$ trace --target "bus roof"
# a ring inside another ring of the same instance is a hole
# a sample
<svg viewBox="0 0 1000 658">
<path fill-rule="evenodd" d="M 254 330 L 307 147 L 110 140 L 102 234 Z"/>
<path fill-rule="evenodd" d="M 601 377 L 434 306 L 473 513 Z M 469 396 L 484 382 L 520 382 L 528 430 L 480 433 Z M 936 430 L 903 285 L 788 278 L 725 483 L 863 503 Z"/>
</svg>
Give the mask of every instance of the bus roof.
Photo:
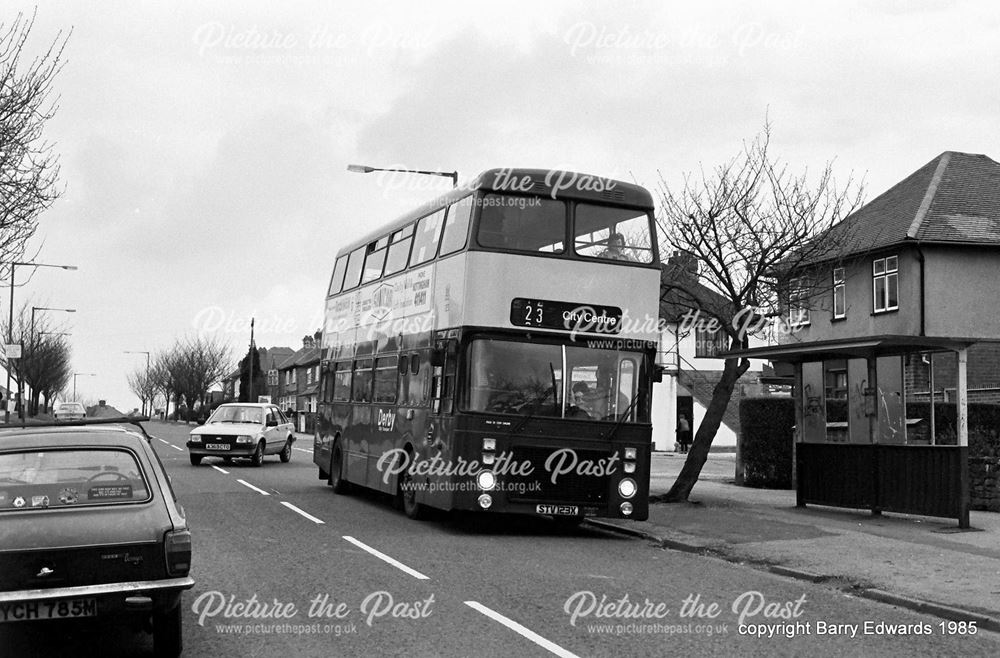
<svg viewBox="0 0 1000 658">
<path fill-rule="evenodd" d="M 648 191 L 639 185 L 589 174 L 559 170 L 516 168 L 494 168 L 482 172 L 475 178 L 423 204 L 349 244 L 336 252 L 339 257 L 395 231 L 425 216 L 433 213 L 476 191 L 485 191 L 578 200 L 640 208 L 650 210 L 654 209 L 652 197 Z"/>
</svg>

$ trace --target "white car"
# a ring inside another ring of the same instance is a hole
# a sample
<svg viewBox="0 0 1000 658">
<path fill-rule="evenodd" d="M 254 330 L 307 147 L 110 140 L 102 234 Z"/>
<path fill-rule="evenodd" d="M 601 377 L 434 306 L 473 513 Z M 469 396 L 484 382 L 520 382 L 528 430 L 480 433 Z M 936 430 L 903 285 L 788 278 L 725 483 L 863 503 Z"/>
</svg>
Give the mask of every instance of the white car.
<svg viewBox="0 0 1000 658">
<path fill-rule="evenodd" d="M 234 458 L 249 458 L 254 466 L 261 466 L 265 455 L 278 454 L 282 463 L 291 460 L 292 445 L 295 441 L 294 426 L 275 405 L 267 403 L 229 403 L 219 406 L 205 424 L 191 430 L 187 444 L 192 465 L 199 465 L 203 458 L 209 456 L 221 457 L 227 462 Z"/>
<path fill-rule="evenodd" d="M 54 419 L 58 421 L 83 420 L 87 417 L 86 410 L 83 404 L 78 402 L 63 402 L 55 405 L 53 412 Z"/>
</svg>

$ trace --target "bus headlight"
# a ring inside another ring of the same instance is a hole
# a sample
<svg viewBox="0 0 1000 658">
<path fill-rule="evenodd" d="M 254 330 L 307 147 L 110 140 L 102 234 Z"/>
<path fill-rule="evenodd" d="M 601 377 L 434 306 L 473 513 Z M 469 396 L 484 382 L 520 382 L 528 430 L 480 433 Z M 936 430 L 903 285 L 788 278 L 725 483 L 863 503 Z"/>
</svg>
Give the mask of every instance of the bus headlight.
<svg viewBox="0 0 1000 658">
<path fill-rule="evenodd" d="M 477 478 L 477 483 L 480 489 L 487 491 L 491 491 L 496 485 L 496 478 L 494 472 L 487 470 L 483 470 L 478 473 Z"/>
<path fill-rule="evenodd" d="M 482 455 L 482 461 L 485 466 L 489 466 L 494 464 L 495 460 L 495 454 L 491 452 L 484 452 Z"/>
<path fill-rule="evenodd" d="M 492 499 L 490 495 L 486 494 L 481 494 L 478 499 L 478 503 L 483 510 L 488 509 L 492 504 Z"/>
<path fill-rule="evenodd" d="M 633 497 L 637 491 L 637 484 L 632 478 L 623 478 L 618 484 L 618 490 L 621 497 L 628 499 Z"/>
<path fill-rule="evenodd" d="M 494 451 L 496 447 L 496 442 L 495 438 L 484 438 L 482 448 L 485 451 Z"/>
<path fill-rule="evenodd" d="M 624 462 L 623 467 L 624 465 L 624 472 L 627 474 L 633 474 L 636 470 L 636 464 L 633 462 Z"/>
<path fill-rule="evenodd" d="M 630 516 L 633 511 L 633 507 L 631 503 L 627 502 L 623 502 L 620 506 L 620 512 L 625 516 Z"/>
<path fill-rule="evenodd" d="M 637 452 L 636 448 L 632 447 L 628 447 L 624 449 L 624 460 L 635 460 L 637 456 Z"/>
</svg>

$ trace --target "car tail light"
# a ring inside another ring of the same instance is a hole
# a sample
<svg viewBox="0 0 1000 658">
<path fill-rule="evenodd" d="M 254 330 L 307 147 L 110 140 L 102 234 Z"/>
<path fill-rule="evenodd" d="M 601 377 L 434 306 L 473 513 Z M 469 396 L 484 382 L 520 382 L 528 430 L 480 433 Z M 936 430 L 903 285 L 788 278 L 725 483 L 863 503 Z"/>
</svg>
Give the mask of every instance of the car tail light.
<svg viewBox="0 0 1000 658">
<path fill-rule="evenodd" d="M 164 545 L 167 573 L 171 576 L 186 576 L 190 570 L 191 552 L 191 535 L 190 530 L 181 530 L 169 531 L 165 534 Z"/>
</svg>

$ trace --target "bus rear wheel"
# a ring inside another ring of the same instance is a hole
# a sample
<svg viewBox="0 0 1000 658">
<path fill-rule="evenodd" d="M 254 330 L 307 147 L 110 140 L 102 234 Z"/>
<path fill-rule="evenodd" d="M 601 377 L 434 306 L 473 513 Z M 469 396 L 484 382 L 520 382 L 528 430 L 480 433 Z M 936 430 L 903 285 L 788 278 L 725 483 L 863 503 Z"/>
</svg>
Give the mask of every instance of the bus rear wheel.
<svg viewBox="0 0 1000 658">
<path fill-rule="evenodd" d="M 416 500 L 416 492 L 413 482 L 412 476 L 407 468 L 399 474 L 397 487 L 398 487 L 397 497 L 400 501 L 400 505 L 405 515 L 409 518 L 415 520 L 420 520 L 426 518 L 427 514 L 427 507 Z M 412 463 L 412 454 L 408 453 L 407 465 Z"/>
<path fill-rule="evenodd" d="M 350 483 L 343 478 L 343 456 L 339 442 L 334 446 L 332 455 L 329 476 L 329 483 L 336 494 L 344 495 L 350 493 Z"/>
</svg>

